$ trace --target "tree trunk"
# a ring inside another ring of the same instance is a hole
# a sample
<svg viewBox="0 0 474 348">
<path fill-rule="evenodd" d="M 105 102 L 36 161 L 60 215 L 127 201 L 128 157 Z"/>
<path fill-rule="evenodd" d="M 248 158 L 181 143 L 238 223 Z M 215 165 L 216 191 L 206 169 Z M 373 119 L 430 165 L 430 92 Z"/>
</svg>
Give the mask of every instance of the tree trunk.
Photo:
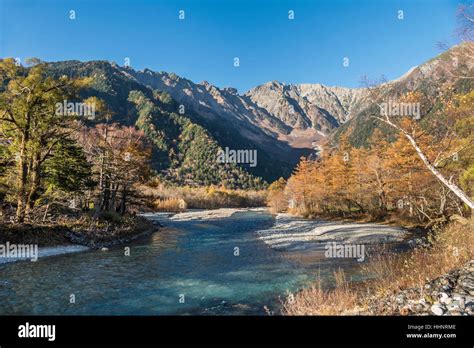
<svg viewBox="0 0 474 348">
<path fill-rule="evenodd" d="M 123 187 L 121 200 L 120 205 L 120 211 L 119 211 L 121 215 L 124 215 L 126 211 L 126 206 L 127 190 L 125 184 Z"/>
<path fill-rule="evenodd" d="M 47 204 L 45 212 L 43 218 L 42 222 L 44 223 L 46 220 L 49 209 L 49 206 L 51 205 Z"/>
<path fill-rule="evenodd" d="M 104 186 L 102 192 L 102 199 L 100 211 L 105 211 L 109 210 L 110 196 L 110 186 L 107 178 L 104 181 Z"/>
<path fill-rule="evenodd" d="M 114 210 L 118 211 L 118 209 L 116 206 L 117 196 L 117 192 L 119 188 L 120 185 L 118 183 L 116 184 L 111 184 L 111 191 L 110 206 L 110 210 Z"/>
<path fill-rule="evenodd" d="M 35 203 L 38 197 L 38 190 L 40 186 L 40 178 L 41 180 L 40 171 L 40 154 L 36 154 L 33 163 L 32 170 L 31 187 L 27 198 L 26 207 L 26 215 L 28 215 L 34 206 Z"/>
<path fill-rule="evenodd" d="M 436 178 L 440 181 L 451 191 L 460 199 L 467 205 L 468 205 L 470 209 L 474 209 L 474 202 L 455 184 L 451 182 L 443 176 L 441 172 L 439 172 L 435 166 L 431 164 L 431 163 L 422 151 L 418 146 L 414 138 L 409 134 L 404 132 L 405 136 L 410 142 L 414 148 L 417 154 L 425 165 Z"/>
<path fill-rule="evenodd" d="M 23 223 L 25 218 L 26 191 L 28 171 L 26 155 L 26 147 L 29 137 L 28 132 L 25 132 L 22 137 L 20 148 L 18 170 L 18 184 L 17 203 L 16 218 L 19 223 Z"/>
<path fill-rule="evenodd" d="M 421 149 L 419 147 L 414 138 L 406 131 L 400 127 L 389 120 L 388 118 L 386 119 L 378 117 L 374 117 L 383 122 L 400 131 L 409 141 L 415 150 L 417 154 L 431 173 L 462 201 L 474 212 L 474 203 L 456 184 L 452 183 L 447 179 L 443 175 L 428 159 Z"/>
</svg>

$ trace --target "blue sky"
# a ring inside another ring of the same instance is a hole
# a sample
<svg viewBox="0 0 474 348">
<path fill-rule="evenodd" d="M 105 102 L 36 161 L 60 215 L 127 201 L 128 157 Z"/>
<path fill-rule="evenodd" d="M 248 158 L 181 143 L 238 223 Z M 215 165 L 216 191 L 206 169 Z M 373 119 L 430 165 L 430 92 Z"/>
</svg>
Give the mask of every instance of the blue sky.
<svg viewBox="0 0 474 348">
<path fill-rule="evenodd" d="M 47 61 L 70 60 L 110 60 L 122 65 L 127 56 L 133 68 L 173 72 L 197 82 L 205 80 L 220 87 L 232 86 L 243 92 L 257 85 L 274 80 L 290 83 L 317 83 L 358 88 L 362 74 L 377 78 L 383 75 L 390 79 L 398 78 L 409 69 L 440 53 L 436 45 L 440 40 L 455 44 L 456 11 L 459 1 L 443 0 L 205 0 L 69 0 L 0 0 L 0 57 L 37 57 Z M 185 20 L 178 20 L 179 10 L 185 10 Z M 288 20 L 288 10 L 294 10 L 295 20 Z M 349 67 L 343 67 L 343 57 L 349 57 Z M 70 9 L 75 11 L 76 20 L 69 19 Z M 240 58 L 240 67 L 234 67 L 234 57 Z M 397 19 L 399 9 L 403 11 L 404 20 Z"/>
</svg>

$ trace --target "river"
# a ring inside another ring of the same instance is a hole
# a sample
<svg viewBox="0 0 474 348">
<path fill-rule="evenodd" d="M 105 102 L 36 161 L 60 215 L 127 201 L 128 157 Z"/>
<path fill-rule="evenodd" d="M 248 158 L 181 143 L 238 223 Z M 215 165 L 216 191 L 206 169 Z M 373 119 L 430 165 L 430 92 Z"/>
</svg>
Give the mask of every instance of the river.
<svg viewBox="0 0 474 348">
<path fill-rule="evenodd" d="M 266 315 L 268 309 L 277 313 L 282 300 L 287 294 L 307 285 L 319 276 L 327 287 L 332 285 L 332 275 L 336 269 L 343 268 L 348 276 L 358 280 L 361 276 L 359 264 L 355 259 L 339 258 L 326 258 L 320 248 L 302 248 L 300 240 L 295 247 L 281 248 L 268 243 L 268 236 L 280 231 L 275 217 L 262 209 L 236 210 L 228 210 L 223 214 L 199 214 L 188 213 L 171 216 L 167 214 L 146 214 L 148 218 L 158 220 L 166 226 L 150 236 L 129 244 L 130 256 L 125 255 L 124 246 L 104 251 L 89 250 L 84 252 L 41 258 L 36 262 L 24 261 L 0 265 L 0 314 L 51 315 L 235 315 L 243 314 Z M 293 223 L 292 228 L 303 230 L 308 227 L 302 219 L 287 218 L 279 225 L 288 227 L 288 219 Z"/>
</svg>

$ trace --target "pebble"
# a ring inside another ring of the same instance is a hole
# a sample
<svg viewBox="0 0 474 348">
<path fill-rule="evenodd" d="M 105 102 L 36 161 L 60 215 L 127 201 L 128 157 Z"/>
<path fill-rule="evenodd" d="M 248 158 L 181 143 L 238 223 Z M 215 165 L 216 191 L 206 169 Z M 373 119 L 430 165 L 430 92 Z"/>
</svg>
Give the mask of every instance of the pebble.
<svg viewBox="0 0 474 348">
<path fill-rule="evenodd" d="M 443 308 L 439 305 L 437 304 L 435 304 L 431 306 L 431 312 L 436 315 L 439 316 L 440 316 L 444 314 L 444 312 Z"/>
<path fill-rule="evenodd" d="M 423 287 L 403 290 L 397 294 L 389 296 L 384 299 L 382 304 L 386 311 L 401 315 L 438 315 L 436 316 L 447 315 L 459 316 L 468 315 L 474 315 L 474 260 L 470 260 L 464 267 L 432 280 L 427 280 Z M 380 301 L 377 305 L 380 306 Z"/>
<path fill-rule="evenodd" d="M 448 306 L 447 307 L 448 311 L 459 310 L 460 310 L 460 307 L 457 305 L 450 305 Z"/>
<path fill-rule="evenodd" d="M 472 260 L 465 266 L 467 267 L 465 267 L 467 271 L 472 272 L 474 272 L 474 260 Z"/>
<path fill-rule="evenodd" d="M 423 311 L 425 306 L 424 306 L 420 304 L 416 304 L 414 307 L 415 311 L 418 312 Z"/>
<path fill-rule="evenodd" d="M 402 309 L 401 307 L 400 314 L 400 315 L 405 316 L 406 316 L 410 313 L 410 309 L 407 307 L 403 307 Z"/>
<path fill-rule="evenodd" d="M 444 285 L 443 287 L 442 285 L 442 290 L 446 291 L 450 291 L 451 289 L 452 288 L 448 285 Z"/>
</svg>

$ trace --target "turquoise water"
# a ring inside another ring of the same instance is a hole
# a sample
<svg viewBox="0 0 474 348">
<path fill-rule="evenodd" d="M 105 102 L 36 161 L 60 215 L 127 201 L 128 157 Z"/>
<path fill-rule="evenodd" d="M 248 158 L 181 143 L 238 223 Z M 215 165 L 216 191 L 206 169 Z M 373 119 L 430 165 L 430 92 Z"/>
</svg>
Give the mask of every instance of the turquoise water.
<svg viewBox="0 0 474 348">
<path fill-rule="evenodd" d="M 358 266 L 356 261 L 344 259 L 324 259 L 321 254 L 301 251 L 285 252 L 273 250 L 256 238 L 256 231 L 270 227 L 274 222 L 273 216 L 263 211 L 238 212 L 227 218 L 199 221 L 166 221 L 167 227 L 152 235 L 130 245 L 131 256 L 125 256 L 123 246 L 105 252 L 91 251 L 45 258 L 35 262 L 22 262 L 0 265 L 0 314 L 49 315 L 177 315 L 245 314 L 266 315 L 265 306 L 277 314 L 281 302 L 279 298 L 284 298 L 288 291 L 295 291 L 319 276 L 330 286 L 332 282 L 332 272 L 340 266 L 353 276 L 357 278 Z M 75 303 L 70 303 L 71 294 L 75 295 Z"/>
</svg>

